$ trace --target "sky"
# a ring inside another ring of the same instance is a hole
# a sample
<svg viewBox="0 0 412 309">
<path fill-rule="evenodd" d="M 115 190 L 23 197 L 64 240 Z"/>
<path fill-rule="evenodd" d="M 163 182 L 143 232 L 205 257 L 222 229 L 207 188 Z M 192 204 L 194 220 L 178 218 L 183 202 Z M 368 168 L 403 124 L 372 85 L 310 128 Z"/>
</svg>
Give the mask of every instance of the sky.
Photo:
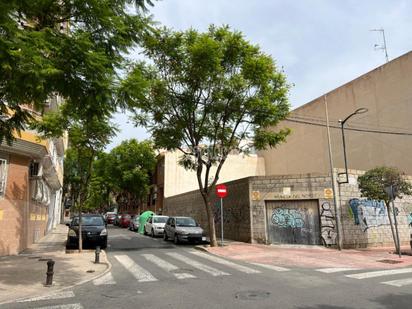
<svg viewBox="0 0 412 309">
<path fill-rule="evenodd" d="M 291 87 L 289 98 L 292 109 L 304 104 L 385 63 L 385 55 L 382 49 L 375 49 L 375 43 L 380 48 L 383 44 L 382 33 L 369 30 L 384 28 L 389 59 L 394 59 L 412 50 L 412 0 L 296 0 L 292 1 L 286 0 L 164 0 L 154 2 L 155 6 L 149 10 L 155 20 L 167 27 L 176 30 L 184 30 L 192 28 L 205 32 L 210 24 L 221 25 L 228 25 L 233 29 L 241 31 L 251 43 L 259 45 L 264 52 L 271 55 L 275 59 L 277 66 L 283 70 Z M 140 140 L 150 137 L 144 128 L 134 127 L 127 114 L 117 113 L 112 121 L 117 124 L 120 131 L 107 148 L 109 150 L 119 144 L 123 140 L 133 138 Z M 131 55 L 137 59 L 140 55 Z"/>
</svg>

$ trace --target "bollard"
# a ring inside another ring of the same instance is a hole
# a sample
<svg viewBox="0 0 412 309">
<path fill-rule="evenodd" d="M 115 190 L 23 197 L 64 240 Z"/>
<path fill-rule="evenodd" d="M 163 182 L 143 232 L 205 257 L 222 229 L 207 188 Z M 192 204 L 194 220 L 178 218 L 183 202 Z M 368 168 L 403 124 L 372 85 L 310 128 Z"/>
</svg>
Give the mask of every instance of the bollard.
<svg viewBox="0 0 412 309">
<path fill-rule="evenodd" d="M 96 246 L 95 255 L 95 263 L 99 263 L 99 259 L 100 253 L 101 249 L 100 251 L 100 246 Z"/>
<path fill-rule="evenodd" d="M 46 284 L 44 285 L 48 286 L 51 286 L 53 281 L 54 267 L 55 262 L 53 260 L 49 260 L 48 262 L 47 260 L 47 271 Z"/>
</svg>

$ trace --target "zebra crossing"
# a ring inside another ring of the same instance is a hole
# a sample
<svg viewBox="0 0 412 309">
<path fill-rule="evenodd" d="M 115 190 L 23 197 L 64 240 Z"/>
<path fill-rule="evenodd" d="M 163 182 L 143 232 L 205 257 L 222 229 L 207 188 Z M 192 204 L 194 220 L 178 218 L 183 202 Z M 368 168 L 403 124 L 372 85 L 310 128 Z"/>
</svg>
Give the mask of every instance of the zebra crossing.
<svg viewBox="0 0 412 309">
<path fill-rule="evenodd" d="M 253 262 L 249 263 L 237 262 L 198 251 L 181 251 L 177 252 L 172 251 L 157 253 L 145 253 L 135 254 L 131 256 L 124 254 L 113 255 L 112 263 L 114 267 L 102 276 L 92 281 L 92 286 L 99 288 L 109 287 L 118 284 L 116 279 L 118 271 L 123 271 L 136 281 L 139 288 L 145 284 L 154 284 L 168 278 L 180 280 L 199 280 L 202 276 L 219 277 L 229 277 L 237 272 L 249 275 L 258 275 L 267 269 L 276 272 L 292 272 L 296 275 L 304 274 L 307 270 L 292 269 L 275 265 L 258 263 Z M 368 270 L 352 267 L 333 267 L 308 270 L 327 276 L 336 276 L 358 281 L 382 278 L 381 284 L 397 288 L 412 285 L 412 268 L 402 268 L 379 270 Z M 37 302 L 44 303 L 56 301 L 61 302 L 69 302 L 66 304 L 32 307 L 38 309 L 83 309 L 83 306 L 76 297 L 74 291 L 60 291 L 49 295 L 29 298 L 15 302 L 18 303 L 29 303 L 33 304 Z M 137 294 L 143 294 L 147 292 L 138 288 Z"/>
<path fill-rule="evenodd" d="M 359 271 L 359 272 L 347 274 L 344 274 L 344 277 L 352 279 L 361 280 L 365 280 L 375 278 L 386 277 L 391 276 L 408 274 L 412 273 L 412 268 L 399 268 L 395 269 L 375 270 L 367 271 L 357 268 L 339 267 L 334 268 L 328 268 L 316 269 L 317 272 L 321 272 L 326 274 L 343 273 Z M 382 284 L 389 285 L 395 287 L 401 287 L 405 286 L 412 285 L 412 280 L 411 276 L 406 278 L 379 282 Z"/>
</svg>

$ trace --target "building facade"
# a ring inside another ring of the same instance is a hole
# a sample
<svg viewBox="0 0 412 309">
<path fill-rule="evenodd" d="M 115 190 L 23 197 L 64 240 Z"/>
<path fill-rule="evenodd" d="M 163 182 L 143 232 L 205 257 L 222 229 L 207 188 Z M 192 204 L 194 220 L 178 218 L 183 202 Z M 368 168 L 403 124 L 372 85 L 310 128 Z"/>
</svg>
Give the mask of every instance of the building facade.
<svg viewBox="0 0 412 309">
<path fill-rule="evenodd" d="M 368 112 L 351 117 L 345 124 L 345 131 L 347 160 L 349 169 L 367 170 L 381 165 L 397 167 L 408 175 L 412 175 L 412 113 L 412 51 L 387 63 L 320 97 L 292 111 L 288 119 L 282 122 L 279 126 L 291 128 L 292 132 L 286 142 L 273 149 L 262 151 L 258 154 L 265 158 L 265 169 L 266 175 L 280 175 L 310 173 L 328 173 L 330 169 L 329 164 L 325 101 L 327 102 L 328 112 L 330 122 L 331 142 L 334 163 L 334 167 L 344 168 L 343 148 L 341 127 L 338 120 L 342 120 L 359 108 L 367 108 Z"/>
<path fill-rule="evenodd" d="M 0 146 L 0 255 L 12 255 L 17 254 L 39 239 L 58 224 L 62 215 L 63 158 L 67 143 L 67 136 L 54 139 L 40 139 L 36 132 L 27 130 L 22 132 L 10 146 L 4 141 Z M 47 106 L 49 110 L 56 109 L 60 101 L 59 97 L 52 98 Z M 42 116 L 33 110 L 32 112 L 37 116 Z"/>
</svg>

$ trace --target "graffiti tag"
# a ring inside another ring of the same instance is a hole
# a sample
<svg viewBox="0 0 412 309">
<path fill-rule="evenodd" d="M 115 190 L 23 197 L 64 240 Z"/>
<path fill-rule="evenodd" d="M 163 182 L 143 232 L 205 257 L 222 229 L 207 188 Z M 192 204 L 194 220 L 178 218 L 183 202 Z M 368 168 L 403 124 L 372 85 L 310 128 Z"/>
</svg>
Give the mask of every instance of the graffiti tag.
<svg viewBox="0 0 412 309">
<path fill-rule="evenodd" d="M 303 228 L 305 222 L 304 221 L 302 214 L 299 210 L 295 209 L 281 208 L 277 208 L 273 210 L 271 219 L 272 223 L 273 224 L 283 228 L 291 227 L 292 228 Z"/>
<path fill-rule="evenodd" d="M 368 229 L 372 227 L 376 227 L 389 224 L 386 207 L 383 201 L 373 200 L 363 200 L 356 198 L 349 200 L 349 205 L 353 215 L 354 219 L 356 225 L 360 225 L 364 232 Z"/>
<path fill-rule="evenodd" d="M 324 202 L 321 207 L 321 216 L 320 214 L 321 222 L 321 236 L 322 240 L 325 245 L 329 245 L 336 244 L 335 218 L 332 213 L 330 205 L 328 202 Z"/>
</svg>

